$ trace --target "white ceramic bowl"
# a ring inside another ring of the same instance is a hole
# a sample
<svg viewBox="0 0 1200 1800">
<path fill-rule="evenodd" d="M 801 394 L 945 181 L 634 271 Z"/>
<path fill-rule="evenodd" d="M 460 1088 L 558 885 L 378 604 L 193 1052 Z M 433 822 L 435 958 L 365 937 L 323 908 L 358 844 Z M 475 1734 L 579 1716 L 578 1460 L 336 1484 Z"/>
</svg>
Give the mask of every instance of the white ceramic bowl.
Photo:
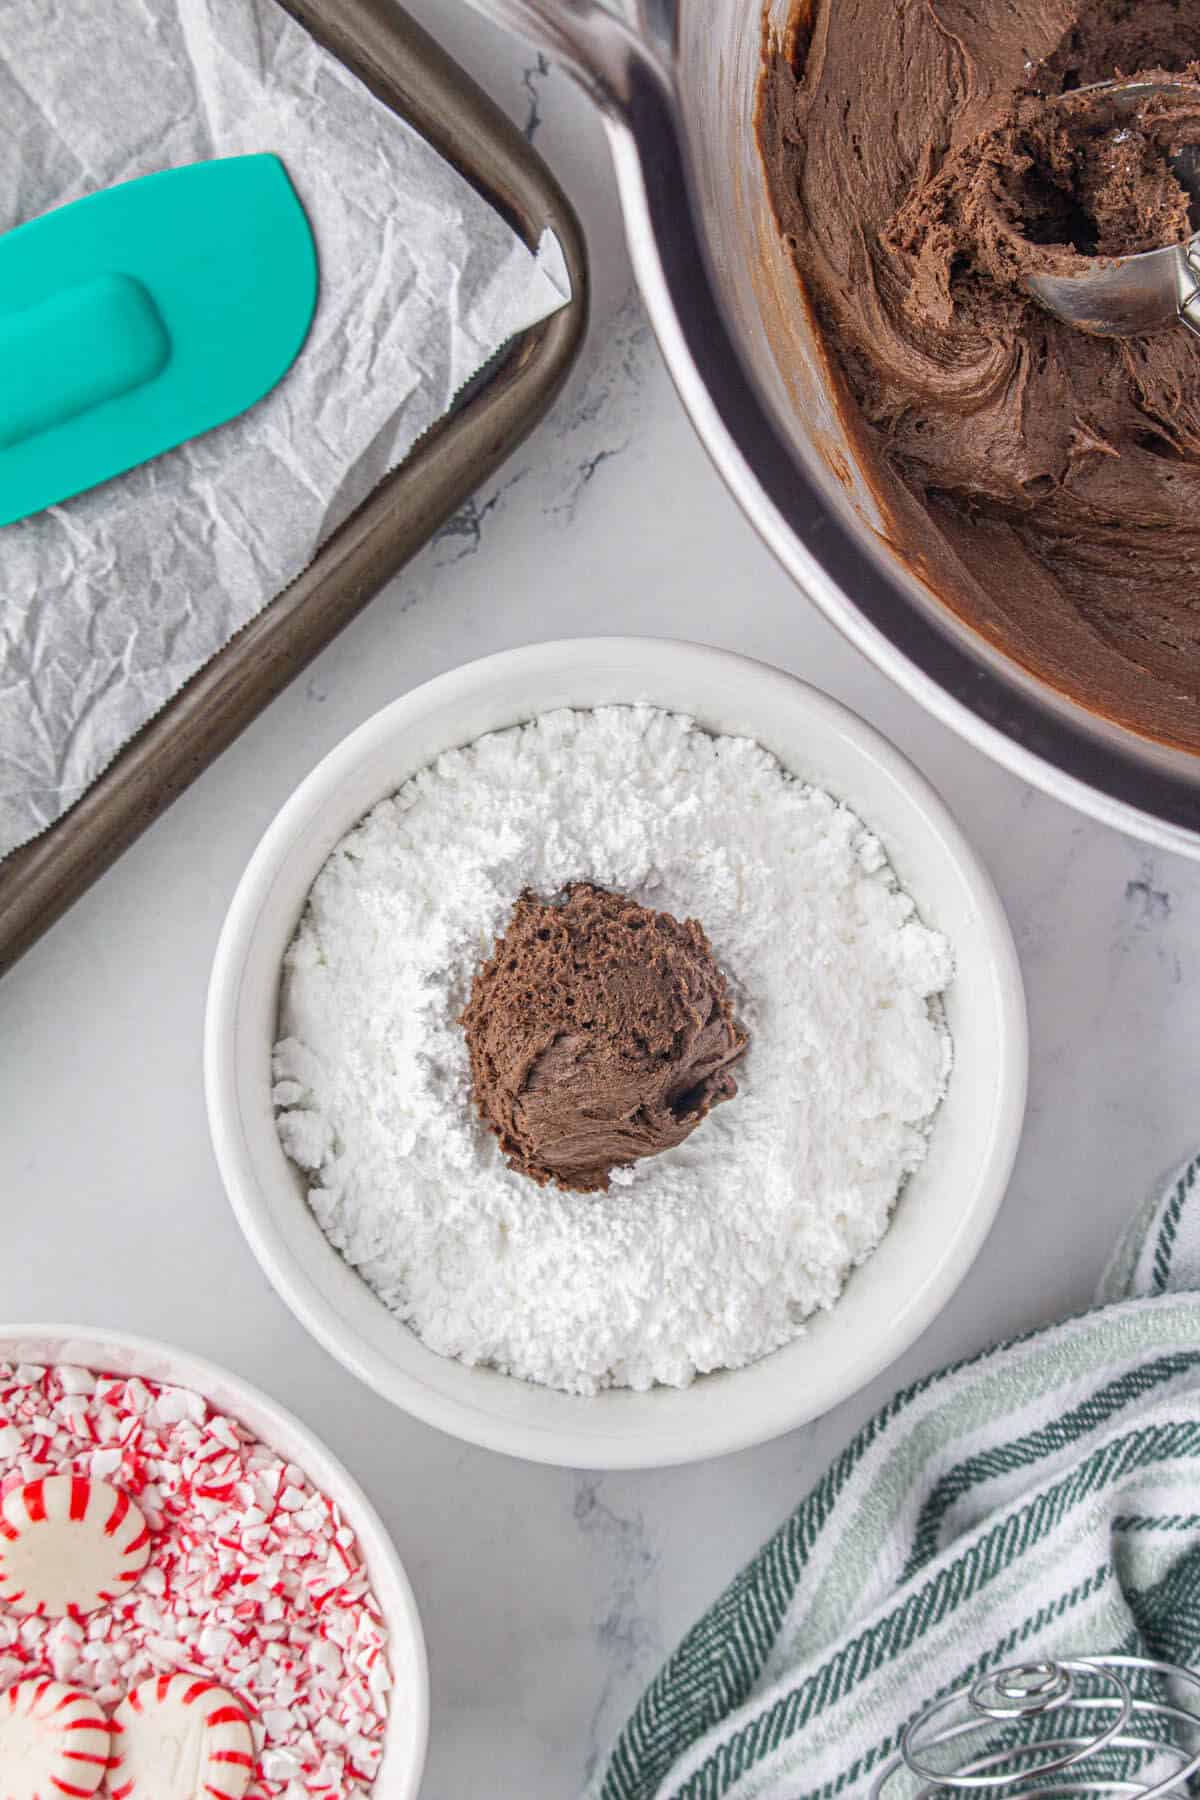
<svg viewBox="0 0 1200 1800">
<path fill-rule="evenodd" d="M 974 1260 L 1003 1197 L 1018 1143 L 1025 1101 L 1027 1045 L 1022 983 L 1011 932 L 990 878 L 940 799 L 901 754 L 843 706 L 780 671 L 716 649 L 669 641 L 613 638 L 539 644 L 470 664 L 428 683 L 380 712 L 329 754 L 287 802 L 262 840 L 237 890 L 217 950 L 206 1017 L 206 1080 L 211 1131 L 222 1176 L 248 1241 L 279 1294 L 327 1349 L 373 1388 L 414 1415 L 460 1438 L 529 1459 L 579 1467 L 633 1468 L 699 1460 L 762 1441 L 820 1414 L 865 1385 L 908 1347 L 944 1305 Z M 571 1396 L 438 1356 L 394 1317 L 329 1245 L 306 1206 L 303 1180 L 282 1154 L 272 1117 L 270 1064 L 282 961 L 314 878 L 335 844 L 377 802 L 441 752 L 550 709 L 639 701 L 688 714 L 715 732 L 755 737 L 791 771 L 848 802 L 878 834 L 926 923 L 948 934 L 958 971 L 946 1002 L 957 1062 L 924 1165 L 905 1190 L 890 1231 L 832 1311 L 817 1318 L 799 1340 L 747 1369 L 704 1376 L 686 1390 L 609 1390 L 589 1399 Z"/>
<path fill-rule="evenodd" d="M 190 1388 L 248 1428 L 267 1446 L 305 1471 L 313 1484 L 332 1498 L 357 1539 L 389 1633 L 391 1666 L 395 1684 L 385 1750 L 375 1789 L 388 1800 L 416 1800 L 425 1761 L 429 1713 L 428 1669 L 422 1628 L 411 1586 L 392 1542 L 369 1501 L 345 1469 L 298 1420 L 257 1389 L 222 1368 L 155 1341 L 79 1326 L 33 1324 L 0 1327 L 0 1360 L 48 1365 L 63 1363 Z"/>
</svg>

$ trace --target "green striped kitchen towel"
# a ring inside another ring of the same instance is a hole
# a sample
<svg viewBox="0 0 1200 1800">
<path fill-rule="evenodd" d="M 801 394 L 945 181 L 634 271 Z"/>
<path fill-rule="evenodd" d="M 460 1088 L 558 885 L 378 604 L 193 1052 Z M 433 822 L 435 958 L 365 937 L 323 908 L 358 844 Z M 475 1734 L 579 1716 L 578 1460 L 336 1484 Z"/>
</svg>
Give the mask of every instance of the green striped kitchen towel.
<svg viewBox="0 0 1200 1800">
<path fill-rule="evenodd" d="M 932 1700 L 980 1672 L 1031 1657 L 1124 1651 L 1195 1665 L 1200 1657 L 1200 1165 L 1198 1156 L 1146 1207 L 1113 1258 L 1093 1312 L 975 1357 L 903 1390 L 864 1428 L 798 1509 L 688 1635 L 644 1696 L 591 1790 L 594 1800 L 820 1800 L 868 1794 L 878 1770 L 896 1753 L 899 1732 Z"/>
</svg>

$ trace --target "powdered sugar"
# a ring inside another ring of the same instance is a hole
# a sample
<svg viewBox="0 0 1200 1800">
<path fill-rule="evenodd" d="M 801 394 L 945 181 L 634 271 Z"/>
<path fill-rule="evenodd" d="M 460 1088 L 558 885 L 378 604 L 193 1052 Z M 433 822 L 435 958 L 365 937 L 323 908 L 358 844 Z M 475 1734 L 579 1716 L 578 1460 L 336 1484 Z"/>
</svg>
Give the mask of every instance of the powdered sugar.
<svg viewBox="0 0 1200 1800">
<path fill-rule="evenodd" d="M 187 1673 L 216 1681 L 237 1699 L 249 1716 L 257 1765 L 249 1800 L 361 1800 L 371 1790 L 382 1753 L 390 1685 L 385 1630 L 351 1532 L 330 1500 L 237 1422 L 215 1412 L 193 1391 L 79 1369 L 0 1365 L 0 1495 L 47 1476 L 67 1474 L 110 1483 L 135 1501 L 151 1531 L 150 1561 L 127 1596 L 81 1619 L 21 1617 L 0 1607 L 0 1690 L 34 1673 L 91 1693 L 109 1709 L 149 1676 Z"/>
<path fill-rule="evenodd" d="M 437 1351 L 583 1394 L 611 1385 L 687 1384 L 698 1371 L 745 1365 L 796 1337 L 808 1315 L 835 1302 L 849 1270 L 877 1245 L 907 1175 L 919 1165 L 951 1062 L 935 999 L 952 975 L 950 946 L 920 922 L 871 832 L 838 801 L 793 779 L 753 741 L 709 736 L 689 720 L 645 707 L 555 712 L 442 757 L 373 810 L 327 860 L 285 963 L 274 1097 L 283 1147 L 310 1176 L 310 1204 L 327 1235 L 387 1303 Z M 461 1017 L 473 975 L 525 887 L 547 896 L 585 879 L 704 926 L 751 1038 L 736 1098 L 716 1109 L 682 1146 L 617 1173 L 607 1196 L 540 1189 L 510 1169 L 472 1109 Z"/>
</svg>

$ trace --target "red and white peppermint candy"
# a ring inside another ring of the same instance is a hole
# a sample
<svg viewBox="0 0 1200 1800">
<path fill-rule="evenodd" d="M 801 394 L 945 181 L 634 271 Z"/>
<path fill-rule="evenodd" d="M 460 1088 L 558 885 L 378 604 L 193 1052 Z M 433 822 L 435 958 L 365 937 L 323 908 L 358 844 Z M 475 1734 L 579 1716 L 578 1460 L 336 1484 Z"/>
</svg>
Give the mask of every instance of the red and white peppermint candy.
<svg viewBox="0 0 1200 1800">
<path fill-rule="evenodd" d="M 49 1617 L 80 1617 L 127 1594 L 147 1564 L 151 1548 L 150 1534 L 142 1514 L 126 1494 L 104 1482 L 58 1474 L 11 1490 L 0 1505 L 0 1603 L 18 1613 Z"/>
<path fill-rule="evenodd" d="M 109 1722 L 94 1697 L 39 1676 L 11 1686 L 0 1699 L 0 1800 L 88 1800 L 97 1793 L 110 1764 L 112 1739 Z"/>
<path fill-rule="evenodd" d="M 248 1716 L 235 1698 L 216 1684 L 187 1674 L 153 1677 L 133 1690 L 117 1707 L 113 1721 L 113 1755 L 108 1791 L 113 1800 L 242 1800 L 256 1769 L 253 1742 Z"/>
</svg>

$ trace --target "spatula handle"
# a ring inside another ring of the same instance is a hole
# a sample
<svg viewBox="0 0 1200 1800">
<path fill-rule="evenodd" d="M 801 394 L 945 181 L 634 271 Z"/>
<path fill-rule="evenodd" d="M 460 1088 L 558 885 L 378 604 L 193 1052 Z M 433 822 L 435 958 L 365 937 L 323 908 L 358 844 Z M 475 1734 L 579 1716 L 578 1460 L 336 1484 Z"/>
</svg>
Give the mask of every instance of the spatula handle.
<svg viewBox="0 0 1200 1800">
<path fill-rule="evenodd" d="M 61 424 L 156 377 L 171 353 L 167 333 L 152 299 L 140 282 L 119 273 L 107 273 L 50 295 L 40 304 L 0 316 L 0 449 L 7 449 L 47 429 Z"/>
</svg>

